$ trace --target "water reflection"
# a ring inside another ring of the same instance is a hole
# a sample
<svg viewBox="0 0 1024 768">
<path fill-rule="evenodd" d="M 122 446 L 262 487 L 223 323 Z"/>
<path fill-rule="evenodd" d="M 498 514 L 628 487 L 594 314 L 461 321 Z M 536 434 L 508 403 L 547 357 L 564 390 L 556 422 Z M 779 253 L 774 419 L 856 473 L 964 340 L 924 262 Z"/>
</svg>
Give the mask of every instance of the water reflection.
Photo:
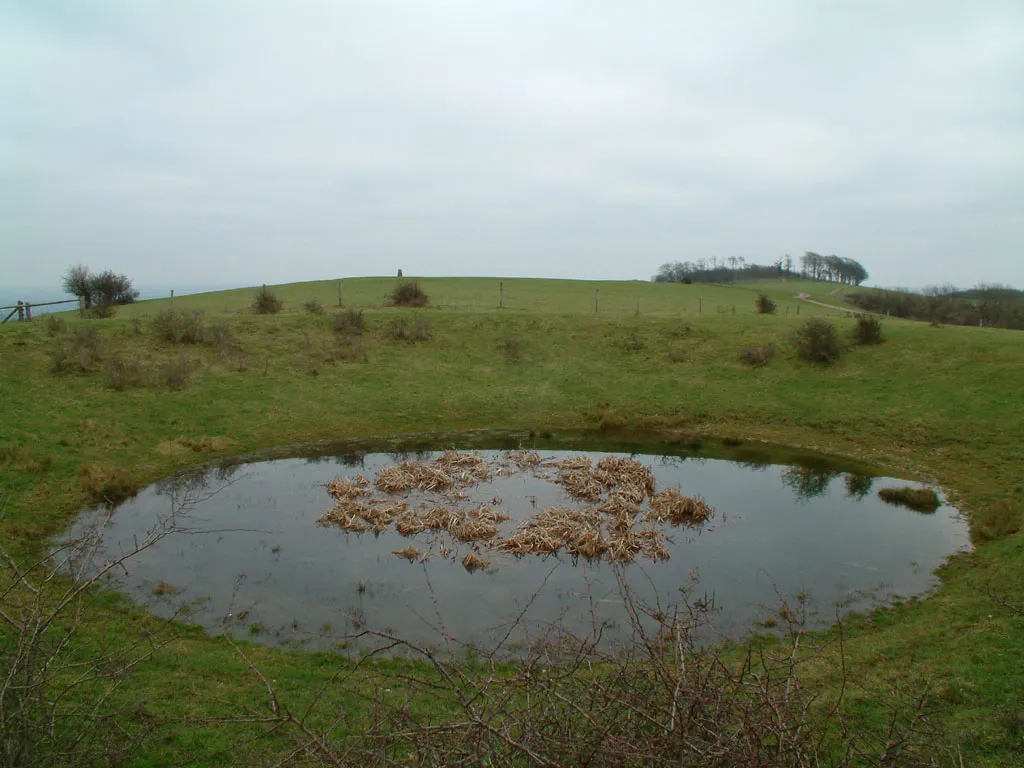
<svg viewBox="0 0 1024 768">
<path fill-rule="evenodd" d="M 846 490 L 847 496 L 861 500 L 870 493 L 874 482 L 874 478 L 864 475 L 849 473 L 844 476 L 844 483 Z"/>
</svg>

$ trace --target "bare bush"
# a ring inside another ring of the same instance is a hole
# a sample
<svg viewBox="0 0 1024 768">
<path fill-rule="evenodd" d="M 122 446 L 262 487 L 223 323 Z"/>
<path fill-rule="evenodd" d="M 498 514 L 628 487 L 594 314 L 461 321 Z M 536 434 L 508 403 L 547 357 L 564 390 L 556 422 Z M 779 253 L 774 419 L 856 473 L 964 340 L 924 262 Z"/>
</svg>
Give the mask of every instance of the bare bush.
<svg viewBox="0 0 1024 768">
<path fill-rule="evenodd" d="M 322 304 L 318 299 L 314 298 L 304 303 L 303 308 L 310 314 L 317 316 L 321 316 L 325 314 L 325 310 Z"/>
<path fill-rule="evenodd" d="M 365 320 L 362 310 L 348 309 L 336 314 L 332 317 L 332 326 L 335 331 L 343 335 L 358 335 L 363 333 L 365 329 Z"/>
<path fill-rule="evenodd" d="M 620 591 L 629 616 L 630 644 L 608 648 L 602 635 L 609 627 L 594 615 L 592 632 L 575 636 L 563 626 L 551 627 L 516 652 L 510 639 L 522 626 L 529 604 L 493 648 L 466 648 L 442 629 L 441 647 L 411 642 L 390 632 L 363 627 L 336 639 L 373 645 L 353 667 L 343 667 L 311 696 L 313 704 L 294 708 L 240 646 L 228 639 L 266 695 L 264 702 L 239 709 L 233 721 L 245 726 L 259 721 L 268 733 L 291 735 L 287 749 L 312 765 L 442 765 L 630 767 L 634 766 L 735 767 L 952 765 L 952 751 L 930 718 L 928 686 L 902 685 L 886 692 L 890 716 L 876 729 L 860 728 L 844 709 L 846 690 L 856 684 L 846 665 L 841 624 L 834 657 L 805 633 L 801 606 L 781 605 L 777 612 L 778 642 L 757 642 L 727 654 L 705 641 L 710 609 L 706 600 L 686 600 L 677 608 L 642 603 L 620 580 Z M 364 666 L 376 653 L 394 653 L 420 661 L 420 665 L 373 666 L 375 694 L 369 696 L 358 687 L 370 670 Z M 830 695 L 806 688 L 802 669 L 809 665 L 828 666 L 840 680 Z M 364 701 L 357 724 L 348 713 L 324 721 L 322 714 L 353 698 Z M 276 754 L 252 754 L 252 762 L 275 762 Z M 394 554 L 416 561 L 419 551 L 409 547 Z M 466 568 L 479 567 L 479 557 L 470 551 Z"/>
<path fill-rule="evenodd" d="M 131 386 L 139 386 L 150 387 L 156 385 L 156 376 L 150 367 L 137 360 L 126 358 L 116 354 L 105 366 L 106 379 L 108 387 L 118 391 L 122 391 Z"/>
<path fill-rule="evenodd" d="M 810 318 L 798 328 L 794 336 L 794 345 L 800 358 L 810 362 L 825 364 L 830 364 L 838 361 L 841 356 L 842 349 L 833 325 L 819 318 Z"/>
<path fill-rule="evenodd" d="M 777 310 L 777 305 L 767 294 L 760 294 L 755 301 L 755 307 L 758 314 L 774 314 Z"/>
<path fill-rule="evenodd" d="M 741 349 L 739 355 L 741 361 L 753 367 L 762 367 L 768 364 L 775 354 L 777 346 L 773 343 L 766 345 L 747 346 Z"/>
<path fill-rule="evenodd" d="M 283 308 L 283 301 L 277 298 L 275 294 L 264 287 L 254 295 L 251 307 L 254 314 L 278 314 Z"/>
<path fill-rule="evenodd" d="M 161 365 L 159 370 L 161 379 L 171 389 L 179 390 L 184 388 L 197 368 L 197 364 L 193 361 L 181 355 L 177 357 L 167 361 Z"/>
<path fill-rule="evenodd" d="M 876 316 L 868 314 L 858 314 L 856 317 L 856 323 L 853 330 L 853 340 L 856 345 L 869 345 L 882 343 L 885 339 L 882 330 L 882 323 Z"/>
<path fill-rule="evenodd" d="M 413 342 L 426 341 L 432 338 L 432 330 L 427 320 L 422 317 L 418 316 L 410 320 L 403 317 L 395 319 L 390 326 L 389 332 L 392 339 L 399 341 L 408 341 Z"/>
<path fill-rule="evenodd" d="M 200 344 L 206 340 L 206 329 L 202 313 L 197 311 L 184 311 L 168 309 L 157 314 L 151 321 L 151 327 L 156 336 L 164 340 L 176 344 Z"/>
<path fill-rule="evenodd" d="M 48 335 L 55 336 L 65 333 L 67 330 L 67 322 L 62 318 L 53 314 L 45 316 L 44 327 Z"/>
<path fill-rule="evenodd" d="M 100 339 L 95 327 L 89 326 L 82 326 L 75 329 L 73 334 L 60 334 L 55 340 L 54 346 L 50 350 L 52 370 L 55 374 L 71 373 L 83 373 L 92 371 L 102 359 Z"/>
<path fill-rule="evenodd" d="M 417 281 L 404 281 L 397 284 L 389 296 L 389 303 L 395 306 L 418 307 L 428 306 L 429 300 L 427 295 Z"/>
</svg>

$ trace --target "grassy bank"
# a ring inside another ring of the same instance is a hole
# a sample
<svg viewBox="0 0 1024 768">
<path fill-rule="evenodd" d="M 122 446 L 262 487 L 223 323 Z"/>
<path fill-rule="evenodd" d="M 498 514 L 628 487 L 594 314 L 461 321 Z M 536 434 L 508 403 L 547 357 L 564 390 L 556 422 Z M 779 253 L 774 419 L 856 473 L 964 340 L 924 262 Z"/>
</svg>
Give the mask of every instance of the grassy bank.
<svg viewBox="0 0 1024 768">
<path fill-rule="evenodd" d="M 417 310 L 390 308 L 383 301 L 394 280 L 362 279 L 342 282 L 344 306 L 362 308 L 366 327 L 360 334 L 336 331 L 337 280 L 274 288 L 286 305 L 280 315 L 249 315 L 252 289 L 175 298 L 174 309 L 203 311 L 199 343 L 175 343 L 157 333 L 153 320 L 170 302 L 145 302 L 121 310 L 113 320 L 7 325 L 0 328 L 0 484 L 6 507 L 0 530 L 5 546 L 23 559 L 38 553 L 43 538 L 61 529 L 97 490 L 97 479 L 126 472 L 125 482 L 140 486 L 202 461 L 265 447 L 323 439 L 476 428 L 638 430 L 796 445 L 868 461 L 896 474 L 938 480 L 970 518 L 976 551 L 955 558 L 942 572 L 943 585 L 937 594 L 848 622 L 844 639 L 851 666 L 881 684 L 902 675 L 932 682 L 935 711 L 971 764 L 1016 765 L 1022 757 L 1024 694 L 1024 535 L 1013 531 L 1024 506 L 1023 334 L 887 321 L 885 344 L 848 349 L 838 364 L 824 368 L 797 359 L 789 339 L 808 314 L 827 316 L 847 341 L 854 321 L 806 304 L 796 310 L 798 291 L 826 300 L 821 286 L 770 285 L 781 311 L 769 317 L 752 313 L 758 287 L 504 280 L 504 310 L 498 310 L 498 279 L 422 280 L 432 306 Z M 170 644 L 134 672 L 124 693 L 156 717 L 208 716 L 223 702 L 242 702 L 260 695 L 261 686 L 231 647 L 198 631 L 178 628 Z M 335 674 L 338 662 L 326 654 L 297 654 L 256 647 L 246 651 L 294 702 L 305 700 L 315 684 Z M 112 637 L 126 645 L 159 623 L 104 596 L 91 606 L 84 643 Z M 148 760 L 205 749 L 209 762 L 230 762 L 231 733 L 211 724 L 170 729 L 167 743 L 147 748 Z M 778 352 L 764 367 L 753 368 L 739 359 L 743 347 L 774 345 Z M 867 721 L 884 711 L 886 701 L 866 696 L 860 706 Z M 358 669 L 370 686 L 388 665 Z M 317 298 L 329 312 L 311 315 L 300 305 Z M 419 323 L 425 338 L 417 341 L 399 338 Z"/>
</svg>

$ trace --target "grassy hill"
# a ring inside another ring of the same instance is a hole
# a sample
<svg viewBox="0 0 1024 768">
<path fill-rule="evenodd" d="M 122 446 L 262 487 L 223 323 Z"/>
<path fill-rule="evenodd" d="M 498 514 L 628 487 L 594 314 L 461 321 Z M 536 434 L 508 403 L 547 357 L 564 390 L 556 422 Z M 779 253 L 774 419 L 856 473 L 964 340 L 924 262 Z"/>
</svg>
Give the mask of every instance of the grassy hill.
<svg viewBox="0 0 1024 768">
<path fill-rule="evenodd" d="M 848 348 L 839 364 L 823 367 L 798 360 L 791 340 L 794 332 L 809 315 L 826 317 L 848 343 L 854 320 L 796 301 L 798 292 L 832 302 L 832 286 L 796 280 L 733 286 L 509 279 L 421 279 L 432 304 L 421 311 L 384 306 L 393 278 L 344 279 L 343 304 L 362 309 L 366 327 L 358 336 L 336 331 L 337 280 L 271 287 L 285 303 L 281 315 L 251 315 L 252 288 L 175 298 L 174 310 L 202 311 L 197 343 L 171 342 L 154 322 L 170 301 L 149 301 L 122 308 L 114 319 L 46 321 L 0 326 L 0 460 L 3 500 L 0 541 L 22 564 L 39 555 L 45 537 L 59 531 L 90 499 L 98 476 L 140 486 L 204 461 L 272 446 L 333 438 L 470 429 L 640 431 L 673 439 L 745 441 L 803 447 L 868 462 L 898 475 L 935 479 L 969 516 L 976 551 L 953 558 L 935 595 L 847 621 L 842 644 L 858 680 L 853 717 L 863 726 L 883 728 L 892 686 L 929 684 L 928 713 L 970 765 L 1018 765 L 1024 742 L 1024 534 L 1019 532 L 1024 501 L 1024 411 L 1021 407 L 1024 346 L 1015 332 L 886 320 L 884 345 Z M 170 627 L 108 595 L 91 602 L 71 650 L 84 658 L 100 646 L 128 647 L 158 633 L 168 641 L 122 683 L 110 703 L 136 706 L 167 723 L 158 743 L 148 743 L 138 760 L 155 763 L 201 753 L 200 763 L 232 763 L 231 745 L 260 731 L 251 721 L 229 731 L 212 719 L 228 705 L 265 699 L 266 689 L 230 645 L 187 627 Z M 339 662 L 332 656 L 250 647 L 245 652 L 291 701 L 308 702 L 312 688 L 336 674 Z M 751 368 L 738 357 L 744 346 L 773 344 L 778 351 L 764 368 Z M 835 664 L 809 666 L 810 682 L 825 696 L 836 692 Z M 778 315 L 755 315 L 752 302 L 763 291 L 780 302 Z M 399 338 L 398 323 L 428 330 L 420 342 Z M 322 317 L 301 309 L 312 298 L 329 309 Z M 97 692 L 85 685 L 70 700 L 87 702 Z M 268 748 L 282 756 L 292 743 L 283 737 Z M 5 624 L 0 641 L 13 648 L 12 628 Z M 498 283 L 504 283 L 505 310 L 498 310 Z M 370 687 L 378 671 L 359 671 Z"/>
</svg>

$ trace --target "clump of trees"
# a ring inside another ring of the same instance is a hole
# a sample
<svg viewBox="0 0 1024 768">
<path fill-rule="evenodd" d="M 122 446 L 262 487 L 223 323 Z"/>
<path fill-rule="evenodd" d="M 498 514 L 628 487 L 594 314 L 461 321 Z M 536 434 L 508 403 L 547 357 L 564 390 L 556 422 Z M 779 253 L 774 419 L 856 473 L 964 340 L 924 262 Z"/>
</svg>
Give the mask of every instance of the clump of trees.
<svg viewBox="0 0 1024 768">
<path fill-rule="evenodd" d="M 749 263 L 742 257 L 700 259 L 696 261 L 672 262 L 662 264 L 651 280 L 658 282 L 701 283 L 730 283 L 737 280 L 758 279 L 768 279 L 797 275 L 811 279 L 859 285 L 868 278 L 869 274 L 865 268 L 854 259 L 836 256 L 823 256 L 807 251 L 800 260 L 800 272 L 794 271 L 794 259 L 787 254 L 769 265 Z"/>
<path fill-rule="evenodd" d="M 86 310 L 100 309 L 100 314 L 113 314 L 113 306 L 133 303 L 139 297 L 139 292 L 133 288 L 131 280 L 127 276 L 108 270 L 98 273 L 92 273 L 86 265 L 75 265 L 68 268 L 62 280 L 63 290 L 82 299 Z"/>
<path fill-rule="evenodd" d="M 861 264 L 853 259 L 833 255 L 825 256 L 807 251 L 801 259 L 801 277 L 858 286 L 868 278 L 869 274 Z"/>
</svg>

